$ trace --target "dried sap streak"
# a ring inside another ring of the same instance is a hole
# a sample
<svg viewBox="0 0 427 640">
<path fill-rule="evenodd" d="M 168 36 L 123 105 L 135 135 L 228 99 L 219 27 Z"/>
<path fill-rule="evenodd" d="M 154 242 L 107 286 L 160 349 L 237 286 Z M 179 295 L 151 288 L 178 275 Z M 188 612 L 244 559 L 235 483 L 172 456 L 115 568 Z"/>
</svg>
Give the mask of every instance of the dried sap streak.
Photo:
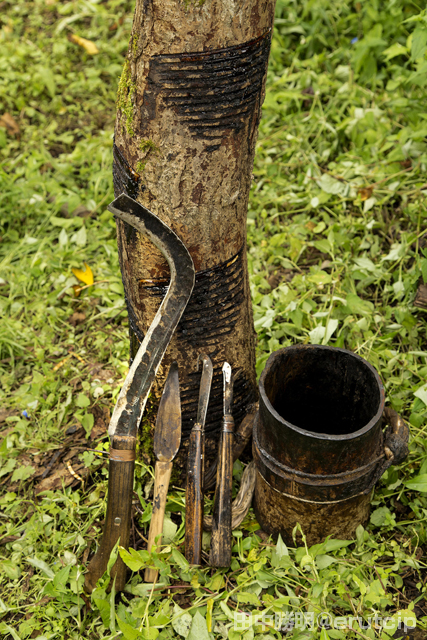
<svg viewBox="0 0 427 640">
<path fill-rule="evenodd" d="M 188 126 L 191 134 L 196 137 L 215 140 L 222 137 L 225 130 L 240 131 L 252 113 L 259 98 L 267 66 L 271 35 L 270 30 L 256 39 L 231 47 L 209 52 L 176 54 L 155 56 L 151 59 L 147 88 L 144 94 L 144 104 L 148 106 L 146 113 L 149 119 L 155 118 L 157 96 L 161 97 L 165 106 L 173 109 Z"/>
<path fill-rule="evenodd" d="M 139 192 L 140 175 L 132 169 L 115 143 L 113 144 L 113 180 L 115 197 L 117 198 L 120 194 L 124 193 L 136 200 Z"/>
</svg>

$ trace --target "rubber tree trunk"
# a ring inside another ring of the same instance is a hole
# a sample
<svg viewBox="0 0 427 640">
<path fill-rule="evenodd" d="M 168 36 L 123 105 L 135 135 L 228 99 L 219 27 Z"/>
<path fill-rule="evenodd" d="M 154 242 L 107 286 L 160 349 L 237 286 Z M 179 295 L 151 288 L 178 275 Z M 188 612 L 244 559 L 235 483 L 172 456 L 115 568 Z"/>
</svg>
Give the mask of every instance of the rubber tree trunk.
<svg viewBox="0 0 427 640">
<path fill-rule="evenodd" d="M 222 364 L 228 360 L 235 374 L 233 412 L 237 426 L 257 396 L 255 373 L 255 340 L 246 260 L 246 218 L 255 144 L 264 92 L 275 0 L 207 0 L 199 2 L 171 0 L 136 0 L 135 16 L 127 57 L 119 84 L 113 170 L 115 194 L 126 193 L 154 212 L 176 232 L 190 250 L 196 269 L 196 282 L 192 297 L 163 361 L 153 394 L 159 397 L 170 363 L 176 359 L 179 365 L 184 439 L 188 436 L 196 416 L 200 375 L 197 371 L 197 354 L 208 353 L 215 367 L 206 427 L 207 441 L 215 442 L 222 415 Z M 131 339 L 131 356 L 135 353 L 165 293 L 169 278 L 168 266 L 159 252 L 133 229 L 119 221 L 117 229 L 120 261 L 129 315 Z"/>
</svg>

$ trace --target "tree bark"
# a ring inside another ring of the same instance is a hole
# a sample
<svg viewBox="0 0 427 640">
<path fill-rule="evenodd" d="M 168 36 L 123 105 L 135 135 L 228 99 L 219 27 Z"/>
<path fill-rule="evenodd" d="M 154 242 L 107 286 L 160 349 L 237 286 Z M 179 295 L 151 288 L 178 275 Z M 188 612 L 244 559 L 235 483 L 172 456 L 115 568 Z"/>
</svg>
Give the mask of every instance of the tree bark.
<svg viewBox="0 0 427 640">
<path fill-rule="evenodd" d="M 207 0 L 198 2 L 171 0 L 136 0 L 134 22 L 127 56 L 118 91 L 113 170 L 115 194 L 126 193 L 154 212 L 176 232 L 190 250 L 196 269 L 196 282 L 192 297 L 164 358 L 154 390 L 158 397 L 170 364 L 175 358 L 179 365 L 184 439 L 188 436 L 196 417 L 200 374 L 196 372 L 199 353 L 208 353 L 214 365 L 214 375 L 206 425 L 207 447 L 216 441 L 222 418 L 222 364 L 228 360 L 235 374 L 233 413 L 237 426 L 257 396 L 255 372 L 255 342 L 246 257 L 246 217 L 255 145 L 264 91 L 275 0 Z M 120 220 L 117 226 L 119 255 L 129 315 L 132 358 L 150 324 L 168 285 L 169 273 L 167 264 L 160 253 L 147 240 Z"/>
</svg>

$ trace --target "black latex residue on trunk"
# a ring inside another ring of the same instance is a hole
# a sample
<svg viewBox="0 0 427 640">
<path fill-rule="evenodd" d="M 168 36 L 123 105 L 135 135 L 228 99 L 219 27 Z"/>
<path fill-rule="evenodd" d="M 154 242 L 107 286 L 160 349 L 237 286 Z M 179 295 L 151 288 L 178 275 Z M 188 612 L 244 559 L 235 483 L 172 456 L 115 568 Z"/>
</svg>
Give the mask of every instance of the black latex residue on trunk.
<svg viewBox="0 0 427 640">
<path fill-rule="evenodd" d="M 222 137 L 225 130 L 239 131 L 250 117 L 259 98 L 267 66 L 270 47 L 271 35 L 270 30 L 258 38 L 232 47 L 212 51 L 153 56 L 150 62 L 147 87 L 144 93 L 142 120 L 155 118 L 160 98 L 165 108 L 172 108 L 182 121 L 187 124 L 191 134 L 196 137 L 215 140 Z"/>
</svg>

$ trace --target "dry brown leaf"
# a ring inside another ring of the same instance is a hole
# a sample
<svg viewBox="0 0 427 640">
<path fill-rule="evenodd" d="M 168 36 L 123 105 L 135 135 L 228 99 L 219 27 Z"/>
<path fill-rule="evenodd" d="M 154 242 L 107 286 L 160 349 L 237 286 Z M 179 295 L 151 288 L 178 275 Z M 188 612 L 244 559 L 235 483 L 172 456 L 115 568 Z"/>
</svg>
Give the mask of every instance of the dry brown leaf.
<svg viewBox="0 0 427 640">
<path fill-rule="evenodd" d="M 19 135 L 20 131 L 19 126 L 13 117 L 8 113 L 4 113 L 0 118 L 0 127 L 6 128 L 7 132 L 11 135 Z"/>
<path fill-rule="evenodd" d="M 81 324 L 86 320 L 86 316 L 84 313 L 76 311 L 72 314 L 68 320 L 68 321 L 71 325 L 75 327 Z"/>
<path fill-rule="evenodd" d="M 95 55 L 95 54 L 99 53 L 99 51 L 96 45 L 91 41 L 81 37 L 75 34 L 71 34 L 70 39 L 71 41 L 85 49 L 86 52 L 91 55 Z"/>
<path fill-rule="evenodd" d="M 373 187 L 368 187 L 366 188 L 362 188 L 358 190 L 359 196 L 360 194 L 361 201 L 365 201 L 369 199 L 371 196 L 373 191 Z"/>
</svg>

